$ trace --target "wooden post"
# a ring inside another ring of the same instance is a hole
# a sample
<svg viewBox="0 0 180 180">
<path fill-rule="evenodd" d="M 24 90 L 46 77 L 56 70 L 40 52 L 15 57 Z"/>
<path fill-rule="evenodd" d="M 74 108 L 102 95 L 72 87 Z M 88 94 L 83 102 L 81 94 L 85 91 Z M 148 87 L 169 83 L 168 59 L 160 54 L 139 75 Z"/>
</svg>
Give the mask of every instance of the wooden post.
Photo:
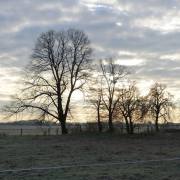
<svg viewBox="0 0 180 180">
<path fill-rule="evenodd" d="M 50 135 L 50 126 L 48 129 L 48 135 Z"/>
<path fill-rule="evenodd" d="M 20 132 L 21 137 L 23 134 L 23 129 L 21 127 Z"/>
<path fill-rule="evenodd" d="M 79 124 L 80 132 L 82 132 L 81 124 Z"/>
<path fill-rule="evenodd" d="M 59 128 L 57 128 L 56 131 L 56 135 L 60 134 L 59 133 Z"/>
</svg>

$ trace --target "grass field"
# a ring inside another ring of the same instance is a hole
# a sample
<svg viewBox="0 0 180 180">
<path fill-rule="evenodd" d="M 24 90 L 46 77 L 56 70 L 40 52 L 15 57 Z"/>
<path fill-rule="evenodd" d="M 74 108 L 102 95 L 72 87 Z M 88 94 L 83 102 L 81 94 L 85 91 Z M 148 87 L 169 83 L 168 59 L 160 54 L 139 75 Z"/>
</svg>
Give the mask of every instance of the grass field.
<svg viewBox="0 0 180 180">
<path fill-rule="evenodd" d="M 168 133 L 152 135 L 135 135 L 131 136 L 105 133 L 101 134 L 88 134 L 88 133 L 72 135 L 62 136 L 0 136 L 0 170 L 36 167 L 42 167 L 77 164 L 91 164 L 98 163 L 103 164 L 113 162 L 124 162 L 138 160 L 144 160 L 180 157 L 180 132 L 173 133 Z M 97 180 L 111 180 L 115 179 L 120 180 L 179 180 L 180 178 L 180 160 L 174 161 L 152 162 L 136 164 L 113 165 L 82 167 L 74 167 L 61 169 L 41 170 L 18 172 L 8 172 L 0 173 L 0 179 L 9 180 L 19 180 L 23 179 L 28 180 L 55 180 L 53 179 L 84 180 L 88 179 Z"/>
</svg>

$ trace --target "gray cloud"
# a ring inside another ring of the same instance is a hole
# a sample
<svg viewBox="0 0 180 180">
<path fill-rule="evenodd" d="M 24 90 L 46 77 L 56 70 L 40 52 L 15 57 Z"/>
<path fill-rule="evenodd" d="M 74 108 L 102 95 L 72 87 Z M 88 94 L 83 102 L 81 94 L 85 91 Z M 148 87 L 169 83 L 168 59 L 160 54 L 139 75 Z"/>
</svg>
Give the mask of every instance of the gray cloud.
<svg viewBox="0 0 180 180">
<path fill-rule="evenodd" d="M 139 80 L 148 79 L 157 81 L 167 82 L 172 90 L 177 91 L 180 87 L 179 74 L 180 60 L 180 12 L 180 2 L 177 0 L 127 0 L 122 1 L 118 0 L 114 0 L 110 1 L 106 0 L 61 0 L 18 0 L 14 1 L 10 0 L 0 1 L 0 37 L 1 41 L 0 48 L 0 68 L 4 69 L 1 73 L 0 81 L 8 89 L 10 85 L 6 85 L 4 77 L 9 77 L 12 87 L 16 83 L 16 79 L 11 79 L 11 75 L 19 77 L 21 69 L 29 62 L 31 53 L 36 40 L 40 33 L 52 29 L 58 30 L 70 27 L 78 28 L 84 30 L 90 37 L 94 51 L 94 56 L 98 58 L 112 56 L 120 60 L 134 63 L 139 60 L 139 65 L 135 66 L 136 72 L 135 77 Z M 10 93 L 3 88 L 0 93 Z M 12 70 L 5 71 L 7 68 Z"/>
</svg>

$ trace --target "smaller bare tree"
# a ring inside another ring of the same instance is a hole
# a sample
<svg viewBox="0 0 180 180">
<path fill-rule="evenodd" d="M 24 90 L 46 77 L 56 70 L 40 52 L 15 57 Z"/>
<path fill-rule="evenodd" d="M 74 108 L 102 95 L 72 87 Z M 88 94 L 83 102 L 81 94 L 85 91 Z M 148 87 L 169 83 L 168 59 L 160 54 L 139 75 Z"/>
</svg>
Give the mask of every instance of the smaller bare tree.
<svg viewBox="0 0 180 180">
<path fill-rule="evenodd" d="M 159 123 L 160 119 L 163 119 L 166 123 L 170 116 L 170 112 L 173 106 L 172 99 L 172 95 L 166 90 L 166 86 L 162 84 L 158 83 L 155 83 L 151 88 L 149 94 L 148 99 L 149 97 L 150 109 L 150 114 L 154 120 L 156 132 L 157 131 L 158 133 L 159 129 Z"/>
<path fill-rule="evenodd" d="M 97 119 L 98 131 L 101 132 L 102 132 L 102 130 L 103 126 L 102 128 L 101 116 L 102 114 L 100 113 L 103 113 L 103 103 L 102 99 L 103 95 L 102 80 L 103 79 L 99 76 L 98 75 L 95 79 L 94 81 L 94 78 L 93 78 L 90 84 L 90 87 L 88 89 L 88 97 L 90 104 L 92 104 L 94 109 L 95 109 L 97 116 L 96 114 Z"/>
<path fill-rule="evenodd" d="M 135 125 L 134 123 L 138 123 L 143 122 L 144 118 L 148 112 L 148 106 L 147 102 L 145 98 L 140 96 L 137 88 L 135 85 L 135 83 L 130 83 L 127 87 L 123 88 L 120 90 L 121 94 L 118 104 L 118 106 L 117 111 L 120 113 L 124 120 L 126 125 L 126 129 L 128 134 L 133 134 Z"/>
<path fill-rule="evenodd" d="M 100 66 L 102 74 L 102 78 L 104 86 L 103 89 L 103 98 L 102 96 L 103 103 L 108 113 L 108 119 L 109 131 L 112 132 L 114 131 L 113 122 L 113 118 L 117 104 L 119 100 L 119 91 L 117 91 L 120 85 L 122 80 L 125 76 L 127 73 L 126 69 L 125 67 L 118 64 L 114 61 L 111 59 L 107 59 L 106 61 L 102 61 L 100 62 Z"/>
</svg>

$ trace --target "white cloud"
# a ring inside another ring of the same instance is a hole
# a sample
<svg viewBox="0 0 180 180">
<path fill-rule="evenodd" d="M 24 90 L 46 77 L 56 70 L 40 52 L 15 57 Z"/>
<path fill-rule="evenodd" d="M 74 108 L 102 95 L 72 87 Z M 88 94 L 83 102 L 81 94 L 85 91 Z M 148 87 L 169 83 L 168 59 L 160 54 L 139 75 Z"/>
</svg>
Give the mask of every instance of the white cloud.
<svg viewBox="0 0 180 180">
<path fill-rule="evenodd" d="M 0 34 L 1 41 L 0 48 L 0 70 L 6 77 L 0 77 L 0 82 L 5 88 L 0 94 L 12 91 L 11 83 L 14 88 L 16 77 L 19 77 L 19 72 L 13 68 L 21 68 L 29 62 L 31 52 L 34 47 L 35 41 L 41 32 L 51 29 L 57 30 L 72 27 L 78 28 L 84 30 L 89 36 L 95 51 L 94 56 L 99 58 L 103 58 L 111 56 L 116 58 L 124 65 L 131 65 L 138 66 L 133 78 L 139 79 L 142 85 L 146 81 L 141 78 L 148 79 L 149 82 L 157 80 L 167 82 L 171 90 L 176 88 L 172 93 L 180 91 L 180 84 L 178 80 L 180 75 L 179 71 L 180 63 L 180 12 L 180 2 L 177 0 L 126 0 L 122 1 L 118 0 L 61 0 L 63 1 L 55 0 L 51 1 L 45 0 L 32 0 L 26 1 L 20 0 L 14 1 L 9 0 L 5 1 L 0 1 L 0 23 L 1 21 Z M 11 76 L 13 71 L 14 77 Z M 9 85 L 5 84 L 9 81 Z"/>
<path fill-rule="evenodd" d="M 180 60 L 180 53 L 174 53 L 172 54 L 165 54 L 161 56 L 160 55 L 160 59 L 161 59 L 164 60 L 162 59 L 167 60 L 165 59 L 172 60 Z"/>
<path fill-rule="evenodd" d="M 134 26 L 141 27 L 149 28 L 153 30 L 161 31 L 163 33 L 168 33 L 180 30 L 180 13 L 177 11 L 173 12 L 168 12 L 161 17 L 157 17 L 153 16 L 154 17 L 148 17 L 137 19 L 134 22 Z"/>
</svg>

